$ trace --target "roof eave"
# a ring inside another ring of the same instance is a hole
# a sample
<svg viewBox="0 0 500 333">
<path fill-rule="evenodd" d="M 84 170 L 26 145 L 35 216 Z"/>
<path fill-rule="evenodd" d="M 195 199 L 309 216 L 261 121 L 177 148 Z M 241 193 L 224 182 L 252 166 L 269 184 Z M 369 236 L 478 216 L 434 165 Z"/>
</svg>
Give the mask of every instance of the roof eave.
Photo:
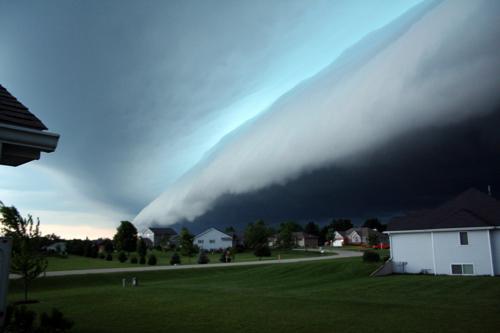
<svg viewBox="0 0 500 333">
<path fill-rule="evenodd" d="M 393 234 L 408 233 L 412 233 L 433 232 L 438 232 L 455 231 L 476 230 L 488 230 L 500 228 L 497 226 L 485 226 L 483 227 L 466 227 L 450 228 L 428 229 L 424 229 L 402 230 L 397 230 L 392 231 L 390 230 L 382 232 L 385 234 Z"/>
</svg>

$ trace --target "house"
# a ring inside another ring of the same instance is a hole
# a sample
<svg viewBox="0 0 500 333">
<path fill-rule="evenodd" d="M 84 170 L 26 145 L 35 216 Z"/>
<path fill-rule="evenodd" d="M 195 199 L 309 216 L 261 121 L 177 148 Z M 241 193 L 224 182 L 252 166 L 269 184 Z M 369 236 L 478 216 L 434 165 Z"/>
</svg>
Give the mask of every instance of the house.
<svg viewBox="0 0 500 333">
<path fill-rule="evenodd" d="M 267 238 L 268 246 L 268 247 L 273 248 L 278 246 L 279 244 L 279 240 L 278 235 L 272 235 Z"/>
<path fill-rule="evenodd" d="M 177 232 L 171 228 L 167 227 L 151 227 L 146 229 L 141 232 L 141 237 L 146 238 L 144 239 L 149 239 L 154 247 L 163 245 L 167 246 L 171 244 L 171 239 L 178 234 Z M 162 244 L 163 241 L 166 241 L 166 243 Z"/>
<path fill-rule="evenodd" d="M 45 247 L 45 251 L 49 253 L 64 254 L 66 254 L 67 250 L 66 249 L 66 242 L 57 242 Z"/>
<path fill-rule="evenodd" d="M 314 235 L 309 234 L 304 232 L 293 232 L 292 235 L 292 241 L 294 245 L 298 247 L 309 248 L 314 248 L 318 247 L 318 243 L 319 237 Z"/>
<path fill-rule="evenodd" d="M 193 240 L 193 244 L 198 246 L 200 249 L 211 250 L 225 249 L 233 246 L 233 237 L 215 228 L 210 228 L 195 236 Z"/>
<path fill-rule="evenodd" d="M 49 153 L 55 151 L 59 139 L 59 135 L 47 131 L 47 127 L 21 103 L 0 84 L 0 165 L 17 166 L 40 158 L 41 152 Z"/>
<path fill-rule="evenodd" d="M 500 203 L 492 197 L 475 189 L 470 189 L 455 198 L 434 209 L 412 214 L 391 220 L 386 232 L 390 236 L 392 269 L 396 272 L 407 273 L 423 273 L 457 275 L 500 275 Z"/>
<path fill-rule="evenodd" d="M 356 228 L 351 228 L 345 231 L 345 238 L 347 243 L 355 245 L 368 245 L 370 236 L 377 236 L 379 242 L 387 242 L 387 236 L 373 229 L 365 227 L 360 227 Z"/>
</svg>

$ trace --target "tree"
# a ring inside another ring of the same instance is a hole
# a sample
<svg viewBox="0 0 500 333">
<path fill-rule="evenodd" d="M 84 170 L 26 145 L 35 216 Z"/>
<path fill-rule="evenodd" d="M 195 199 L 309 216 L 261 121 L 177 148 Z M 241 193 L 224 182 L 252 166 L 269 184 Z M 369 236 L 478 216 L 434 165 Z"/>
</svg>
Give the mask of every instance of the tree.
<svg viewBox="0 0 500 333">
<path fill-rule="evenodd" d="M 232 226 L 228 226 L 230 227 L 226 227 L 224 231 L 225 233 L 230 234 L 234 234 L 236 231 L 234 227 Z"/>
<path fill-rule="evenodd" d="M 171 257 L 170 262 L 171 265 L 176 265 L 181 264 L 181 259 L 178 253 L 176 252 L 175 251 Z"/>
<path fill-rule="evenodd" d="M 368 244 L 370 247 L 373 246 L 377 245 L 379 242 L 379 236 L 375 233 L 370 233 L 367 238 Z"/>
<path fill-rule="evenodd" d="M 271 251 L 268 245 L 266 244 L 260 244 L 254 248 L 254 255 L 260 258 L 259 259 L 260 261 L 262 257 L 270 257 L 271 255 Z"/>
<path fill-rule="evenodd" d="M 166 234 L 162 236 L 159 243 L 161 249 L 168 249 L 168 248 L 170 244 L 170 240 L 171 236 L 170 234 Z"/>
<path fill-rule="evenodd" d="M 104 247 L 104 251 L 108 254 L 112 254 L 114 250 L 113 242 L 109 239 L 105 239 L 103 242 Z"/>
<path fill-rule="evenodd" d="M 304 232 L 311 235 L 319 236 L 320 232 L 319 226 L 315 223 L 312 221 L 311 221 L 307 223 L 304 229 Z"/>
<path fill-rule="evenodd" d="M 293 234 L 294 232 L 298 232 L 302 230 L 302 227 L 298 224 L 297 223 L 292 221 L 288 221 L 288 222 L 281 223 L 280 226 L 278 236 L 278 240 L 281 247 L 288 249 L 293 247 L 294 243 L 293 240 Z"/>
<path fill-rule="evenodd" d="M 137 242 L 137 246 L 136 250 L 139 256 L 141 257 L 145 257 L 147 253 L 147 245 L 145 241 L 142 237 L 139 237 Z"/>
<path fill-rule="evenodd" d="M 119 251 L 125 251 L 129 253 L 136 249 L 137 241 L 137 230 L 131 222 L 127 221 L 121 221 L 116 233 L 113 239 L 115 246 Z"/>
<path fill-rule="evenodd" d="M 333 219 L 331 223 L 330 222 L 330 227 L 331 227 L 336 231 L 345 231 L 351 228 L 353 228 L 353 225 L 349 219 Z"/>
<path fill-rule="evenodd" d="M 194 236 L 192 235 L 186 227 L 183 227 L 180 232 L 179 241 L 180 239 L 180 251 L 183 256 L 187 256 L 190 263 L 190 259 L 197 251 L 195 250 L 197 250 L 193 243 Z"/>
<path fill-rule="evenodd" d="M 263 220 L 259 220 L 254 223 L 249 223 L 245 229 L 244 238 L 245 245 L 249 248 L 254 249 L 260 245 L 267 244 L 268 240 L 267 240 L 270 235 L 270 231 L 269 229 Z"/>
<path fill-rule="evenodd" d="M 199 253 L 198 259 L 197 262 L 199 264 L 206 264 L 210 261 L 208 256 L 206 252 L 207 251 L 201 250 Z"/>
<path fill-rule="evenodd" d="M 2 230 L 5 235 L 13 239 L 13 243 L 11 265 L 11 271 L 16 274 L 20 275 L 23 281 L 24 289 L 25 302 L 28 302 L 28 290 L 30 283 L 46 270 L 48 263 L 46 259 L 40 251 L 41 236 L 39 228 L 40 222 L 38 218 L 36 224 L 30 214 L 27 218 L 23 218 L 14 206 L 10 207 L 5 206 L 0 201 L 0 210 Z"/>
<path fill-rule="evenodd" d="M 382 232 L 386 230 L 386 225 L 382 224 L 377 218 L 371 218 L 369 219 L 368 219 L 364 222 L 363 227 L 366 227 L 372 229 L 377 229 L 377 231 Z"/>
</svg>

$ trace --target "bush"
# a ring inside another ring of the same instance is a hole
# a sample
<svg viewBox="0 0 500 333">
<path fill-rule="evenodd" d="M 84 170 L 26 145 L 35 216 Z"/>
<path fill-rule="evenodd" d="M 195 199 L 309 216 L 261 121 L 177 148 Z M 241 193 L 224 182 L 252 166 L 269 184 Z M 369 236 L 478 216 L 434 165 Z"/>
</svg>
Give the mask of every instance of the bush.
<svg viewBox="0 0 500 333">
<path fill-rule="evenodd" d="M 155 255 L 154 254 L 150 254 L 148 258 L 148 262 L 147 260 L 148 265 L 152 265 L 153 266 L 157 264 L 157 259 Z"/>
<path fill-rule="evenodd" d="M 390 258 L 390 256 L 389 255 L 385 255 L 384 257 L 383 255 L 382 261 L 385 262 L 389 260 Z"/>
<path fill-rule="evenodd" d="M 380 261 L 380 256 L 377 252 L 371 251 L 365 251 L 363 255 L 363 261 L 366 262 L 376 262 Z"/>
<path fill-rule="evenodd" d="M 140 256 L 139 263 L 143 265 L 147 263 L 146 262 L 145 256 Z"/>
<path fill-rule="evenodd" d="M 170 264 L 172 265 L 181 264 L 181 259 L 178 253 L 176 252 L 174 252 L 170 260 Z"/>
<path fill-rule="evenodd" d="M 139 263 L 138 262 L 137 256 L 136 258 L 135 256 L 130 258 L 130 263 L 135 264 Z"/>
<path fill-rule="evenodd" d="M 113 259 L 111 252 L 110 254 L 109 252 L 106 256 L 106 260 L 108 261 L 112 261 Z"/>
<path fill-rule="evenodd" d="M 220 257 L 219 260 L 220 262 L 224 263 L 228 262 L 227 263 L 231 262 L 231 253 L 229 249 L 228 250 L 223 252 Z"/>
<path fill-rule="evenodd" d="M 200 251 L 197 262 L 199 264 L 206 264 L 210 261 L 208 257 L 207 252 L 203 251 Z"/>
<path fill-rule="evenodd" d="M 99 254 L 99 258 L 101 259 L 105 259 L 106 257 L 106 255 L 102 252 L 100 253 Z"/>
<path fill-rule="evenodd" d="M 125 251 L 124 253 L 123 251 L 119 253 L 118 256 L 118 260 L 122 263 L 124 263 L 127 259 L 127 254 L 126 256 Z"/>
<path fill-rule="evenodd" d="M 39 324 L 37 328 L 38 321 L 36 320 L 37 315 L 33 310 L 28 310 L 25 306 L 17 307 L 8 306 L 7 310 L 3 332 L 8 333 L 32 332 L 43 333 L 55 332 L 62 333 L 69 332 L 73 326 L 73 322 L 64 317 L 62 313 L 56 309 L 53 309 L 50 315 L 44 312 L 40 315 Z"/>
<path fill-rule="evenodd" d="M 254 255 L 260 258 L 263 257 L 270 257 L 271 255 L 271 251 L 267 244 L 262 244 L 264 245 L 257 245 L 254 250 Z"/>
</svg>

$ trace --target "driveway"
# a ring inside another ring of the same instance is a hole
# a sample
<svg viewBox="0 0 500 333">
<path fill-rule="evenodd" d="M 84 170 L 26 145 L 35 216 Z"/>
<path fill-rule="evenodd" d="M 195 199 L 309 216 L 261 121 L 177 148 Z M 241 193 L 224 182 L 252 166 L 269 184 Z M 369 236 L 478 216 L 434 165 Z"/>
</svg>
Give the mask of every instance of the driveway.
<svg viewBox="0 0 500 333">
<path fill-rule="evenodd" d="M 47 277 L 95 274 L 118 273 L 140 272 L 153 271 L 176 270 L 183 269 L 203 269 L 217 267 L 253 266 L 256 265 L 284 264 L 291 263 L 314 261 L 337 259 L 362 256 L 362 252 L 357 251 L 335 250 L 337 254 L 318 257 L 302 258 L 275 260 L 249 261 L 245 262 L 224 263 L 204 264 L 194 264 L 171 266 L 157 266 L 135 267 L 114 268 L 96 269 L 73 270 L 67 271 L 57 271 L 47 272 L 43 275 Z M 20 277 L 14 274 L 10 274 L 9 279 L 15 279 Z"/>
</svg>

